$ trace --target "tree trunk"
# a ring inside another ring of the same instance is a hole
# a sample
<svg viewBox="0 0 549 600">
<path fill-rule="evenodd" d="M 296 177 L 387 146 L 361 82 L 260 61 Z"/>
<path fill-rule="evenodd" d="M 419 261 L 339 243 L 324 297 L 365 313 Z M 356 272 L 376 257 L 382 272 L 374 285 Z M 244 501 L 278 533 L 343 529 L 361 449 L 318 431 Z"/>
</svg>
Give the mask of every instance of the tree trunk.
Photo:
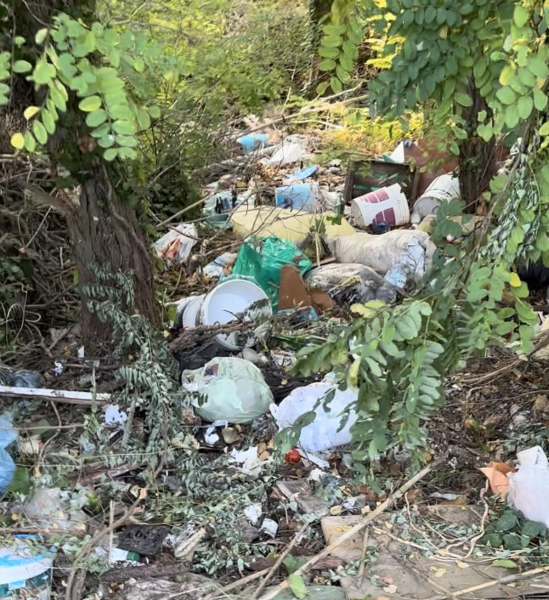
<svg viewBox="0 0 549 600">
<path fill-rule="evenodd" d="M 464 108 L 462 115 L 466 122 L 467 139 L 460 141 L 459 152 L 459 177 L 461 198 L 466 204 L 466 212 L 475 213 L 482 200 L 482 193 L 486 191 L 490 180 L 496 172 L 495 147 L 495 139 L 493 138 L 487 142 L 475 134 L 478 123 L 478 115 L 481 111 L 485 111 L 487 120 L 491 118 L 492 113 L 472 80 L 469 95 L 473 102 L 472 106 Z"/>
<path fill-rule="evenodd" d="M 148 318 L 154 325 L 158 324 L 158 311 L 154 295 L 154 265 L 139 228 L 135 212 L 128 203 L 117 196 L 109 180 L 107 169 L 103 166 L 98 166 L 92 170 L 90 178 L 82 184 L 78 206 L 69 212 L 67 219 L 71 240 L 71 244 L 78 272 L 80 287 L 97 282 L 93 268 L 96 264 L 105 271 L 120 272 L 133 275 L 135 302 L 135 307 L 139 313 Z M 88 308 L 88 299 L 82 291 L 82 334 L 88 343 L 94 346 L 112 342 L 111 328 L 102 323 Z"/>
</svg>

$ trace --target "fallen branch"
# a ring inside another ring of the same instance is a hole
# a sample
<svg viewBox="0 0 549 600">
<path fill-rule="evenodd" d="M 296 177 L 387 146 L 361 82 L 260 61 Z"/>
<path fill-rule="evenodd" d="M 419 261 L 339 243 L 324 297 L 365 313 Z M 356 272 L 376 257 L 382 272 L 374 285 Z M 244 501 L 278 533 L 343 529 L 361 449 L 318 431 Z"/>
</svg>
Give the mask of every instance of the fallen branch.
<svg viewBox="0 0 549 600">
<path fill-rule="evenodd" d="M 254 163 L 255 160 L 273 154 L 277 146 L 270 146 L 239 157 L 228 159 L 202 168 L 197 170 L 193 171 L 192 176 L 199 176 L 207 177 L 219 171 L 225 171 L 237 168 L 244 165 Z"/>
<path fill-rule="evenodd" d="M 353 527 L 319 553 L 312 558 L 293 574 L 299 576 L 307 572 L 310 568 L 320 560 L 330 554 L 335 549 L 345 542 L 353 537 L 389 508 L 411 488 L 442 462 L 445 457 L 440 457 L 428 465 L 402 486 L 390 496 L 371 513 L 365 517 L 363 521 Z M 283 590 L 289 587 L 289 581 L 285 580 L 261 598 L 260 600 L 270 600 L 274 598 Z"/>
<path fill-rule="evenodd" d="M 236 321 L 222 325 L 204 325 L 186 329 L 168 345 L 171 352 L 187 349 L 206 339 L 211 338 L 219 334 L 226 334 L 255 327 L 259 324 L 253 321 L 239 322 Z"/>
<path fill-rule="evenodd" d="M 305 523 L 298 531 L 293 538 L 290 543 L 278 558 L 278 559 L 253 595 L 251 600 L 256 600 L 259 596 L 261 592 L 277 570 L 280 566 L 285 558 L 300 539 L 309 525 L 309 523 Z"/>
<path fill-rule="evenodd" d="M 544 573 L 549 571 L 549 566 L 545 566 L 521 573 L 516 574 L 503 577 L 502 578 L 453 592 L 451 592 L 447 595 L 440 595 L 429 598 L 428 600 L 442 600 L 448 597 L 457 597 L 495 586 L 501 584 L 506 584 L 531 578 L 539 574 Z"/>
<path fill-rule="evenodd" d="M 204 600 L 214 600 L 217 598 L 226 598 L 227 593 L 233 590 L 238 589 L 262 577 L 268 573 L 271 569 L 265 569 L 249 576 L 238 580 L 220 589 L 215 592 L 208 595 Z"/>
<path fill-rule="evenodd" d="M 22 397 L 37 400 L 42 400 L 86 406 L 92 406 L 94 399 L 97 404 L 109 403 L 112 394 L 104 393 L 99 393 L 95 394 L 87 392 L 47 389 L 48 388 L 28 388 L 0 385 L 0 396 L 17 397 Z"/>
<path fill-rule="evenodd" d="M 138 579 L 142 579 L 160 577 L 167 577 L 189 572 L 192 565 L 189 561 L 181 561 L 181 562 L 164 565 L 155 565 L 147 567 L 140 566 L 134 567 L 126 567 L 117 569 L 113 569 L 106 572 L 99 577 L 101 582 L 112 584 L 115 583 L 123 583 L 127 581 L 131 578 Z"/>
</svg>

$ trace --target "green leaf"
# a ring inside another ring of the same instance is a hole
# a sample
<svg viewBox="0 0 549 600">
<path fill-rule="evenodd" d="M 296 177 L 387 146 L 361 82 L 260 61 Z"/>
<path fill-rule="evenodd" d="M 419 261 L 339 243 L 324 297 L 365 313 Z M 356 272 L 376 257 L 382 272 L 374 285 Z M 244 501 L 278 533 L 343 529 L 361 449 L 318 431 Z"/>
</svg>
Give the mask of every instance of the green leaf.
<svg viewBox="0 0 549 600">
<path fill-rule="evenodd" d="M 528 59 L 527 67 L 536 77 L 545 78 L 549 75 L 549 69 L 545 63 L 541 58 L 535 56 Z"/>
<path fill-rule="evenodd" d="M 33 124 L 33 129 L 34 135 L 39 143 L 43 145 L 47 142 L 48 134 L 43 124 L 39 120 L 35 120 Z"/>
<path fill-rule="evenodd" d="M 13 67 L 12 68 L 13 72 L 18 73 L 26 73 L 32 70 L 32 64 L 24 60 L 18 60 L 13 63 Z"/>
<path fill-rule="evenodd" d="M 302 577 L 299 575 L 293 574 L 289 576 L 288 581 L 291 590 L 295 597 L 299 600 L 304 599 L 307 595 L 307 589 Z"/>
<path fill-rule="evenodd" d="M 92 137 L 97 138 L 101 138 L 105 136 L 110 133 L 110 123 L 106 123 L 101 126 L 95 129 L 91 132 Z M 113 137 L 115 136 L 110 136 Z"/>
<path fill-rule="evenodd" d="M 14 474 L 11 481 L 7 487 L 7 491 L 13 494 L 22 494 L 26 495 L 30 492 L 31 486 L 31 481 L 29 469 L 19 466 L 15 470 Z"/>
<path fill-rule="evenodd" d="M 102 109 L 99 109 L 89 113 L 86 118 L 86 124 L 90 127 L 97 127 L 103 124 L 107 119 L 107 115 L 106 111 Z"/>
<path fill-rule="evenodd" d="M 492 566 L 497 567 L 509 569 L 517 569 L 518 565 L 513 561 L 508 559 L 499 559 L 492 562 Z"/>
<path fill-rule="evenodd" d="M 336 62 L 332 59 L 328 59 L 321 62 L 320 62 L 319 66 L 319 70 L 324 71 L 332 71 L 334 70 L 336 66 Z"/>
<path fill-rule="evenodd" d="M 149 129 L 151 125 L 151 120 L 149 114 L 145 108 L 140 107 L 137 112 L 137 121 L 141 129 L 144 130 Z"/>
<path fill-rule="evenodd" d="M 333 59 L 338 57 L 340 53 L 339 49 L 337 48 L 321 47 L 319 50 L 319 55 L 325 58 L 331 58 Z"/>
<path fill-rule="evenodd" d="M 513 19 L 518 28 L 525 26 L 529 19 L 529 14 L 528 10 L 523 7 L 524 6 L 517 5 L 514 10 Z"/>
<path fill-rule="evenodd" d="M 30 106 L 25 109 L 23 115 L 26 120 L 29 120 L 38 113 L 40 112 L 40 108 L 35 106 Z"/>
<path fill-rule="evenodd" d="M 497 98 L 504 104 L 510 105 L 516 102 L 517 97 L 515 93 L 510 87 L 506 86 L 499 89 L 496 93 Z"/>
<path fill-rule="evenodd" d="M 528 96 L 524 96 L 519 99 L 518 104 L 518 110 L 520 118 L 524 120 L 529 117 L 533 109 L 533 101 L 532 97 Z"/>
<path fill-rule="evenodd" d="M 137 155 L 134 149 L 127 147 L 119 147 L 118 150 L 118 156 L 121 158 L 125 158 L 132 159 L 136 158 Z"/>
<path fill-rule="evenodd" d="M 41 114 L 42 122 L 46 130 L 50 135 L 54 133 L 56 128 L 54 119 L 50 111 L 46 109 L 43 109 Z"/>
<path fill-rule="evenodd" d="M 36 148 L 36 141 L 34 137 L 30 131 L 26 131 L 24 135 L 24 141 L 25 149 L 26 149 L 30 152 L 34 152 Z"/>
<path fill-rule="evenodd" d="M 128 106 L 124 104 L 117 104 L 119 105 L 109 106 L 108 108 L 108 112 L 111 117 L 115 119 L 121 119 L 126 120 L 131 117 L 131 112 Z"/>
<path fill-rule="evenodd" d="M 526 521 L 523 526 L 521 531 L 522 535 L 526 536 L 531 539 L 541 536 L 544 537 L 547 533 L 547 527 L 540 523 L 530 521 Z"/>
<path fill-rule="evenodd" d="M 39 30 L 38 31 L 35 36 L 35 40 L 36 44 L 41 45 L 45 40 L 48 34 L 48 28 L 44 28 Z"/>
<path fill-rule="evenodd" d="M 330 80 L 330 84 L 332 88 L 332 89 L 335 93 L 339 93 L 342 91 L 343 87 L 342 82 L 336 77 L 332 77 Z"/>
<path fill-rule="evenodd" d="M 455 103 L 456 102 L 462 106 L 466 107 L 470 107 L 473 104 L 472 100 L 470 96 L 464 93 L 456 93 L 454 96 Z"/>
<path fill-rule="evenodd" d="M 115 136 L 110 134 L 106 135 L 105 135 L 98 140 L 98 145 L 103 148 L 109 148 L 113 146 L 115 142 Z"/>
<path fill-rule="evenodd" d="M 321 96 L 322 95 L 324 94 L 329 86 L 330 85 L 328 81 L 323 82 L 319 83 L 316 89 L 316 93 Z M 149 113 L 150 115 L 150 110 Z"/>
<path fill-rule="evenodd" d="M 539 135 L 545 136 L 549 135 L 549 121 L 547 121 L 540 127 L 539 131 Z"/>
<path fill-rule="evenodd" d="M 113 161 L 116 157 L 118 153 L 118 149 L 114 148 L 108 148 L 104 153 L 104 159 L 108 161 Z"/>
<path fill-rule="evenodd" d="M 133 64 L 134 69 L 138 72 L 143 72 L 145 67 L 144 61 L 140 58 L 139 58 L 135 60 Z"/>
<path fill-rule="evenodd" d="M 517 517 L 514 513 L 507 509 L 502 515 L 498 521 L 496 525 L 496 530 L 499 531 L 504 532 L 512 530 L 518 523 Z"/>
<path fill-rule="evenodd" d="M 12 136 L 10 141 L 12 146 L 16 148 L 17 149 L 23 149 L 25 145 L 24 137 L 21 133 L 17 133 Z"/>
<path fill-rule="evenodd" d="M 548 99 L 545 93 L 538 89 L 534 87 L 533 94 L 533 99 L 536 110 L 542 111 L 546 108 Z"/>
<path fill-rule="evenodd" d="M 149 115 L 154 119 L 160 118 L 161 114 L 160 108 L 155 105 L 153 105 L 148 108 Z"/>
<path fill-rule="evenodd" d="M 118 135 L 120 136 L 116 136 L 116 141 L 120 146 L 129 147 L 135 147 L 138 143 L 136 138 L 132 136 L 128 136 Z"/>
<path fill-rule="evenodd" d="M 54 66 L 50 64 L 42 57 L 37 63 L 34 69 L 33 74 L 34 81 L 38 84 L 42 85 L 44 84 L 48 84 L 56 74 L 56 70 Z"/>
<path fill-rule="evenodd" d="M 79 102 L 79 109 L 85 112 L 90 112 L 97 111 L 101 106 L 102 102 L 100 96 L 90 96 L 85 98 Z"/>
<path fill-rule="evenodd" d="M 126 135 L 131 135 L 135 133 L 135 127 L 131 122 L 123 120 L 115 121 L 112 126 L 115 132 L 119 134 Z"/>
</svg>

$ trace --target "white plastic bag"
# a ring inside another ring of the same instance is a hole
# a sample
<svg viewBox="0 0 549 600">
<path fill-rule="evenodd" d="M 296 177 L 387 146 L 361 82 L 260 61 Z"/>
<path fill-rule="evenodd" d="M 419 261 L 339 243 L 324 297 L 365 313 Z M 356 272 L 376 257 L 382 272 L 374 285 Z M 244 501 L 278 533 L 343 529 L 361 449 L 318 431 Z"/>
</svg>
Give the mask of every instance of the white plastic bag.
<svg viewBox="0 0 549 600">
<path fill-rule="evenodd" d="M 266 383 L 260 370 L 250 362 L 242 359 L 229 357 L 213 359 L 202 368 L 192 371 L 184 371 L 182 375 L 182 388 L 189 392 L 198 392 L 199 396 L 191 400 L 197 414 L 206 421 L 211 422 L 221 420 L 230 423 L 248 423 L 266 413 L 274 399 L 270 389 Z"/>
<path fill-rule="evenodd" d="M 197 234 L 195 226 L 191 224 L 180 223 L 180 224 L 156 241 L 154 245 L 158 255 L 168 266 L 172 264 L 182 264 L 186 263 L 190 255 L 192 248 L 197 243 Z"/>
<path fill-rule="evenodd" d="M 381 235 L 372 235 L 365 233 L 357 233 L 353 235 L 345 236 L 327 241 L 338 263 L 359 263 L 370 267 L 379 273 L 385 275 L 392 267 L 399 266 L 409 274 L 410 279 L 417 281 L 421 279 L 425 273 L 429 271 L 436 246 L 431 242 L 428 234 L 421 231 L 407 230 L 393 230 Z"/>
<path fill-rule="evenodd" d="M 357 420 L 357 415 L 354 409 L 348 409 L 349 405 L 357 400 L 357 393 L 350 389 L 341 392 L 333 383 L 325 381 L 294 389 L 283 401 L 279 406 L 271 405 L 270 410 L 277 423 L 279 430 L 292 426 L 301 415 L 312 410 L 320 399 L 320 404 L 315 410 L 316 416 L 314 421 L 302 429 L 299 441 L 301 447 L 308 452 L 317 452 L 329 450 L 350 443 L 351 439 L 350 429 Z M 335 396 L 328 406 L 329 413 L 323 409 L 323 399 L 330 390 L 335 390 Z M 348 419 L 344 427 L 339 432 L 341 418 L 348 413 Z"/>
<path fill-rule="evenodd" d="M 509 490 L 508 499 L 510 504 L 524 515 L 528 520 L 544 524 L 549 528 L 549 466 L 547 458 L 541 447 L 537 446 L 518 453 L 517 457 L 519 464 L 518 472 L 509 474 Z"/>
</svg>

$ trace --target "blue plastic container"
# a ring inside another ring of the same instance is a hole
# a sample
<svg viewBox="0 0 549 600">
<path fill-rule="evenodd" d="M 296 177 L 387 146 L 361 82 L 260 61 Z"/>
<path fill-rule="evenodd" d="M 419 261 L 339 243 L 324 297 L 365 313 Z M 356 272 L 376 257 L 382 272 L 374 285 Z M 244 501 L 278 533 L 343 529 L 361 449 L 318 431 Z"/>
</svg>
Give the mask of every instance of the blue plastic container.
<svg viewBox="0 0 549 600">
<path fill-rule="evenodd" d="M 263 133 L 253 133 L 248 135 L 241 137 L 237 139 L 237 143 L 243 148 L 244 153 L 249 153 L 253 151 L 258 149 L 267 147 L 270 145 L 268 135 Z"/>
</svg>

